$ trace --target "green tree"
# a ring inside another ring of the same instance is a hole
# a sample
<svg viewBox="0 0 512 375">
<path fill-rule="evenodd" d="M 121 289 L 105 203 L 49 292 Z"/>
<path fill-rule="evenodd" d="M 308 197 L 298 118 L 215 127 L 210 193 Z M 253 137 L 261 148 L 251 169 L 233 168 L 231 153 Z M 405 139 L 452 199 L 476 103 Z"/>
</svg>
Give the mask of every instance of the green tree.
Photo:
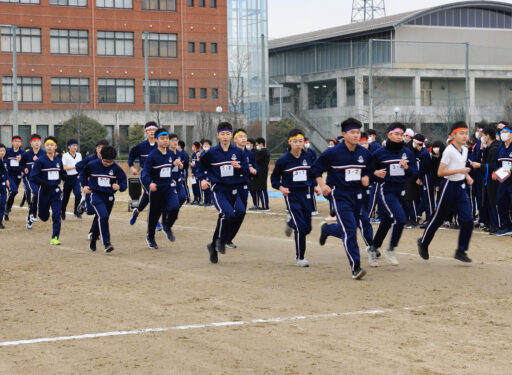
<svg viewBox="0 0 512 375">
<path fill-rule="evenodd" d="M 60 148 L 65 149 L 66 142 L 70 139 L 78 139 L 80 144 L 79 146 L 82 153 L 89 151 L 89 153 L 94 152 L 96 143 L 98 140 L 105 139 L 107 134 L 107 128 L 97 121 L 82 114 L 76 114 L 64 122 L 59 132 L 58 140 Z"/>
<path fill-rule="evenodd" d="M 128 144 L 130 149 L 145 139 L 144 130 L 144 126 L 138 123 L 136 123 L 129 127 L 128 132 L 129 133 L 128 138 Z"/>
</svg>

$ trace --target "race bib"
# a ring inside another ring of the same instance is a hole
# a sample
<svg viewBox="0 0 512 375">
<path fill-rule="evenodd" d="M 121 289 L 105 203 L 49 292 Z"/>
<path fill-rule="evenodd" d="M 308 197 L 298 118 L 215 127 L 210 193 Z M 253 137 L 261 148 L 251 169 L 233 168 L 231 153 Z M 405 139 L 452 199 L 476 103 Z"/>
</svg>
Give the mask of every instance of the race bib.
<svg viewBox="0 0 512 375">
<path fill-rule="evenodd" d="M 345 170 L 345 181 L 349 182 L 350 181 L 360 181 L 361 179 L 361 169 L 357 168 L 350 168 Z"/>
<path fill-rule="evenodd" d="M 502 163 L 502 167 L 505 169 L 511 169 L 512 165 L 512 162 L 510 161 L 503 161 Z"/>
<path fill-rule="evenodd" d="M 48 180 L 50 181 L 54 181 L 59 179 L 59 172 L 57 171 L 48 171 Z"/>
<path fill-rule="evenodd" d="M 221 166 L 220 167 L 221 177 L 230 177 L 234 176 L 234 170 L 233 165 L 223 165 Z"/>
<path fill-rule="evenodd" d="M 160 171 L 160 177 L 163 178 L 167 178 L 171 176 L 171 169 L 169 168 L 161 168 Z"/>
<path fill-rule="evenodd" d="M 396 164 L 390 164 L 390 176 L 403 176 L 405 175 L 405 171 L 400 164 Z"/>
<path fill-rule="evenodd" d="M 305 170 L 295 170 L 297 171 L 293 171 L 293 181 L 296 182 L 300 182 L 307 181 L 307 171 Z"/>
<path fill-rule="evenodd" d="M 179 170 L 179 166 L 174 166 L 172 170 L 174 172 L 178 172 Z"/>
<path fill-rule="evenodd" d="M 110 178 L 102 177 L 98 177 L 98 185 L 101 187 L 111 187 L 110 182 Z"/>
<path fill-rule="evenodd" d="M 191 184 L 196 184 L 197 182 L 195 177 L 191 177 L 190 182 L 191 180 Z"/>
<path fill-rule="evenodd" d="M 10 166 L 13 167 L 18 167 L 19 165 L 19 161 L 16 159 L 11 159 L 10 162 Z"/>
</svg>

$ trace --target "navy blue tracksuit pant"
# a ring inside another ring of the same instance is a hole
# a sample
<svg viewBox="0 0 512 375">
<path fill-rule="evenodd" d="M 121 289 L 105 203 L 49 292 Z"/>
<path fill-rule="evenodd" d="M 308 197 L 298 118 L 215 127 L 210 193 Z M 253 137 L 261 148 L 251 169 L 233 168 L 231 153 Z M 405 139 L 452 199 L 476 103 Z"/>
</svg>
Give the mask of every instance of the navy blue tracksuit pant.
<svg viewBox="0 0 512 375">
<path fill-rule="evenodd" d="M 213 184 L 211 191 L 214 205 L 219 212 L 216 228 L 213 237 L 214 245 L 218 237 L 225 243 L 229 242 L 233 237 L 233 233 L 234 229 L 240 226 L 245 214 L 245 208 L 241 199 L 236 185 L 227 185 Z"/>
<path fill-rule="evenodd" d="M 198 180 L 193 177 L 194 179 L 192 180 L 191 178 L 191 183 L 193 195 L 193 201 L 197 202 L 201 202 L 201 190 L 200 185 Z"/>
<path fill-rule="evenodd" d="M 90 232 L 91 232 L 94 238 L 100 238 L 102 244 L 110 243 L 109 221 L 109 217 L 114 204 L 115 199 L 113 194 L 109 194 L 100 192 L 92 192 L 91 194 L 87 194 L 90 196 L 90 205 L 95 214 Z"/>
<path fill-rule="evenodd" d="M 377 198 L 379 206 L 379 211 L 382 215 L 379 227 L 374 237 L 374 245 L 377 249 L 381 247 L 390 228 L 392 227 L 392 231 L 390 241 L 390 247 L 393 248 L 397 247 L 406 221 L 406 215 L 401 204 L 405 193 L 404 186 L 393 186 L 383 182 L 378 190 Z"/>
<path fill-rule="evenodd" d="M 27 202 L 27 204 L 29 208 L 30 209 L 32 202 L 32 198 L 33 194 L 32 190 L 28 176 L 29 175 L 23 175 L 22 180 L 25 190 L 25 198 Z"/>
<path fill-rule="evenodd" d="M 312 211 L 311 195 L 308 188 L 290 188 L 290 194 L 285 199 L 286 205 L 290 218 L 288 225 L 293 228 L 295 236 L 296 255 L 296 259 L 304 259 L 306 248 L 306 235 L 310 233 L 312 229 L 311 215 Z"/>
<path fill-rule="evenodd" d="M 21 172 L 9 172 L 8 176 L 9 182 L 9 194 L 6 205 L 6 212 L 10 212 L 11 209 L 14 202 L 15 196 L 17 195 L 20 183 L 21 183 Z"/>
<path fill-rule="evenodd" d="M 241 210 L 243 207 L 243 211 L 239 212 L 241 219 L 234 226 L 231 234 L 227 240 L 227 242 L 231 242 L 236 236 L 242 224 L 245 217 L 246 213 L 247 204 L 249 191 L 248 190 L 248 185 L 241 185 L 237 186 L 237 190 L 238 194 L 237 200 L 240 199 L 242 203 L 236 206 Z"/>
<path fill-rule="evenodd" d="M 268 191 L 266 190 L 258 190 L 257 192 L 259 204 L 259 208 L 261 209 L 268 210 L 269 208 L 269 202 Z"/>
<path fill-rule="evenodd" d="M 465 181 L 450 181 L 444 178 L 440 185 L 440 197 L 438 205 L 434 214 L 428 223 L 421 240 L 424 245 L 429 246 L 437 230 L 454 209 L 457 212 L 460 229 L 458 244 L 458 250 L 465 252 L 468 248 L 473 229 L 473 219 L 471 205 L 469 198 L 466 191 Z"/>
<path fill-rule="evenodd" d="M 512 184 L 507 184 L 501 183 L 498 187 L 498 196 L 497 200 L 498 204 L 500 218 L 503 228 L 510 228 L 511 226 L 510 208 L 512 207 Z"/>
<path fill-rule="evenodd" d="M 81 187 L 79 182 L 78 175 L 67 175 L 64 184 L 63 188 L 62 207 L 62 212 L 65 212 L 70 198 L 71 192 L 73 192 L 75 198 L 74 207 L 74 213 L 77 213 L 77 208 L 80 202 L 81 198 Z"/>
<path fill-rule="evenodd" d="M 37 217 L 38 197 L 39 186 L 32 182 L 30 182 L 28 176 L 24 176 L 23 178 L 23 182 L 26 190 L 27 201 L 29 209 L 29 215 L 31 214 Z M 29 196 L 31 197 L 29 200 Z"/>
<path fill-rule="evenodd" d="M 62 208 L 61 191 L 59 187 L 40 187 L 38 193 L 38 215 L 40 219 L 44 222 L 48 220 L 50 216 L 50 207 L 52 212 L 52 221 L 53 223 L 52 238 L 59 237 L 61 228 L 61 212 Z"/>
<path fill-rule="evenodd" d="M 148 228 L 147 233 L 148 238 L 154 240 L 156 227 L 158 221 L 161 215 L 162 217 L 162 222 L 164 230 L 170 230 L 177 219 L 180 207 L 180 203 L 177 191 L 175 186 L 167 185 L 157 185 L 157 192 L 149 192 Z"/>
<path fill-rule="evenodd" d="M 2 183 L 1 185 L 0 183 L 0 225 L 3 221 L 3 219 L 5 212 L 7 197 L 7 189 L 5 185 L 4 184 L 6 183 Z"/>
<path fill-rule="evenodd" d="M 212 193 L 210 189 L 205 189 L 207 190 L 201 190 L 203 197 L 203 204 L 208 205 L 210 205 L 212 202 Z"/>
<path fill-rule="evenodd" d="M 352 271 L 360 266 L 360 255 L 357 240 L 357 230 L 363 204 L 362 195 L 361 190 L 351 191 L 344 191 L 343 196 L 335 198 L 335 187 L 331 195 L 337 220 L 337 224 L 332 224 L 328 225 L 325 231 L 328 235 L 340 238 L 343 242 L 350 266 Z"/>
</svg>

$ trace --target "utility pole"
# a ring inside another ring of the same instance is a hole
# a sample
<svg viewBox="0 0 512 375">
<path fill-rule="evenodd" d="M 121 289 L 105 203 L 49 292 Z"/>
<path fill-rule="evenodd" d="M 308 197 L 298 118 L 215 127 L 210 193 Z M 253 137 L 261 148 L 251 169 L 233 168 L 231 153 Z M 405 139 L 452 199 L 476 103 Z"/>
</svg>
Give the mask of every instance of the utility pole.
<svg viewBox="0 0 512 375">
<path fill-rule="evenodd" d="M 17 74 L 17 29 L 17 25 L 1 25 L 1 27 L 7 28 L 11 29 L 11 47 L 13 62 L 12 73 L 13 71 L 12 82 L 12 91 L 13 113 L 13 135 L 18 135 L 19 130 L 18 123 L 18 97 Z"/>
<path fill-rule="evenodd" d="M 144 44 L 144 51 L 145 73 L 145 90 L 144 94 L 145 110 L 145 119 L 146 123 L 150 121 L 150 113 L 149 115 L 150 107 L 150 96 L 149 87 L 150 89 L 149 80 L 149 33 L 146 31 L 143 32 Z"/>
<path fill-rule="evenodd" d="M 369 41 L 369 54 L 368 52 L 369 60 L 369 114 L 369 129 L 373 129 L 374 125 L 374 119 L 373 96 L 374 95 L 373 88 L 373 41 L 371 38 Z"/>
<path fill-rule="evenodd" d="M 261 66 L 261 80 L 262 78 L 261 84 L 262 88 L 261 107 L 262 132 L 262 138 L 266 139 L 266 97 L 265 86 L 266 88 L 265 81 L 266 80 L 265 73 L 265 35 L 261 33 L 261 59 L 262 57 Z"/>
</svg>

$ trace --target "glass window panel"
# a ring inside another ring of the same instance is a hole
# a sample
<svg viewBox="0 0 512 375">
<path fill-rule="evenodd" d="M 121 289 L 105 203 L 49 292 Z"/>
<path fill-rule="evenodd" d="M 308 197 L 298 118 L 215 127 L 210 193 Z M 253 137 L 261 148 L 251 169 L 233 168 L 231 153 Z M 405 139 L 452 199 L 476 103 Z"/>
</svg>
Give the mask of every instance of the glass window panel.
<svg viewBox="0 0 512 375">
<path fill-rule="evenodd" d="M 134 88 L 130 87 L 129 87 L 125 89 L 126 97 L 126 102 L 130 103 L 134 103 Z"/>
<path fill-rule="evenodd" d="M 490 27 L 492 28 L 496 28 L 497 26 L 497 12 L 493 11 L 495 10 L 491 10 L 489 11 L 490 21 Z"/>
<path fill-rule="evenodd" d="M 105 54 L 111 56 L 111 55 L 115 55 L 115 41 L 111 39 L 107 39 L 105 45 Z"/>
<path fill-rule="evenodd" d="M 80 89 L 80 101 L 83 103 L 88 103 L 89 101 L 89 89 L 88 85 L 86 86 L 81 86 Z"/>
<path fill-rule="evenodd" d="M 497 13 L 497 27 L 501 29 L 504 28 L 504 12 L 500 12 L 502 11 L 498 12 Z"/>
<path fill-rule="evenodd" d="M 116 40 L 115 41 L 115 54 L 118 55 L 125 55 L 124 46 L 124 40 L 118 40 L 120 39 Z"/>
<path fill-rule="evenodd" d="M 479 28 L 481 28 L 483 24 L 483 9 L 476 9 L 475 18 L 475 26 Z"/>
<path fill-rule="evenodd" d="M 512 28 L 512 18 L 511 14 L 507 13 L 505 13 L 505 28 L 509 29 Z"/>
<path fill-rule="evenodd" d="M 460 9 L 456 8 L 458 9 L 453 9 L 453 26 L 458 27 L 460 27 L 461 22 L 460 17 L 461 17 L 461 13 Z"/>
<path fill-rule="evenodd" d="M 133 56 L 133 41 L 125 41 L 125 55 L 128 56 Z"/>
<path fill-rule="evenodd" d="M 149 56 L 155 56 L 155 57 L 159 56 L 159 50 L 158 46 L 159 42 L 157 41 L 150 40 L 149 43 Z"/>
<path fill-rule="evenodd" d="M 60 102 L 60 88 L 61 87 L 52 85 L 51 90 L 52 102 Z"/>
<path fill-rule="evenodd" d="M 432 14 L 431 15 L 431 25 L 436 26 L 438 25 L 438 13 L 436 12 Z"/>
<path fill-rule="evenodd" d="M 474 8 L 470 8 L 468 11 L 468 27 L 475 27 L 475 17 L 476 11 Z"/>
<path fill-rule="evenodd" d="M 106 54 L 106 50 L 105 41 L 100 39 L 100 40 L 97 41 L 98 56 L 99 55 L 104 55 Z"/>
<path fill-rule="evenodd" d="M 125 89 L 123 88 L 118 88 L 116 91 L 117 95 L 116 97 L 116 101 L 119 103 L 124 103 L 126 100 Z"/>
<path fill-rule="evenodd" d="M 79 43 L 79 54 L 83 55 L 87 55 L 88 53 L 88 40 L 86 39 L 81 39 Z"/>
<path fill-rule="evenodd" d="M 69 53 L 72 54 L 78 54 L 79 52 L 79 46 L 78 39 L 72 38 L 70 40 L 69 38 L 70 45 L 70 49 Z"/>
<path fill-rule="evenodd" d="M 488 9 L 483 9 L 482 12 L 483 16 L 483 20 L 482 24 L 484 28 L 489 28 L 490 26 L 490 10 Z"/>
<path fill-rule="evenodd" d="M 453 26 L 453 9 L 449 9 L 447 10 L 446 11 L 446 26 Z"/>
<path fill-rule="evenodd" d="M 49 126 L 47 125 L 37 125 L 36 127 L 36 131 L 43 139 L 47 137 L 49 134 Z"/>
<path fill-rule="evenodd" d="M 50 41 L 50 49 L 51 53 L 59 53 L 59 40 L 56 38 L 51 38 Z"/>
</svg>

